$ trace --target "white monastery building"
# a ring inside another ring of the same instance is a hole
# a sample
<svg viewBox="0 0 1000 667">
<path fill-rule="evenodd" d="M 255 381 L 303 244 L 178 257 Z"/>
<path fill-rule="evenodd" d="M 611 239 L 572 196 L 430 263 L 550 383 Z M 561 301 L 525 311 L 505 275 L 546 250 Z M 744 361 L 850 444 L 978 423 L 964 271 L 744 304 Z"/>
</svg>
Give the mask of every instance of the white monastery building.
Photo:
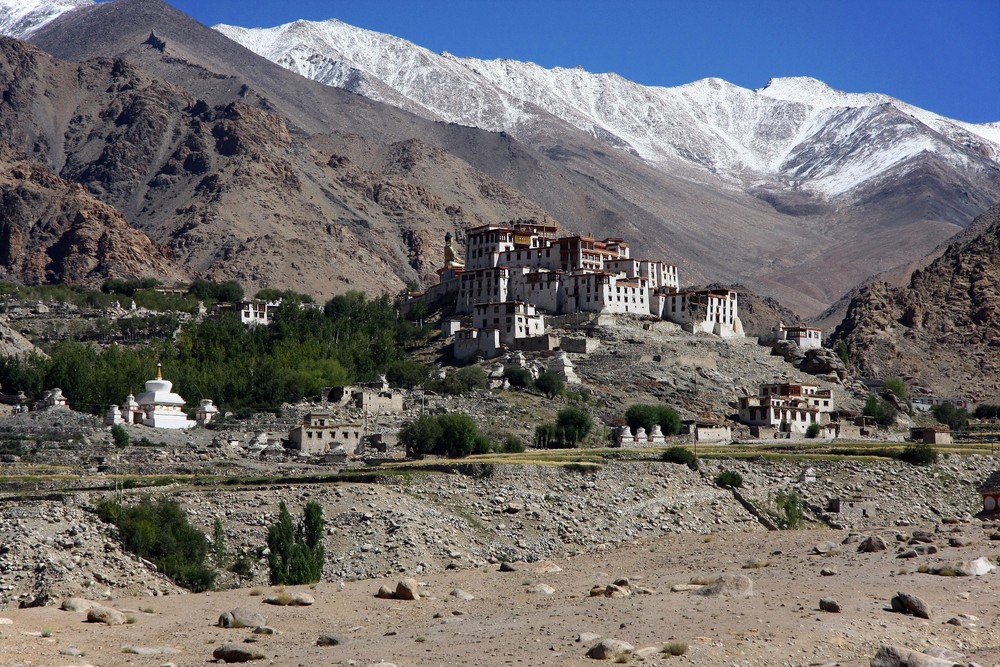
<svg viewBox="0 0 1000 667">
<path fill-rule="evenodd" d="M 174 429 L 185 429 L 195 426 L 197 422 L 189 419 L 184 411 L 185 400 L 178 394 L 173 391 L 172 382 L 163 379 L 161 365 L 157 363 L 157 373 L 156 378 L 145 382 L 145 391 L 138 396 L 129 395 L 120 408 L 114 405 L 108 410 L 105 421 L 107 425 L 120 424 L 140 424 L 148 427 Z M 213 414 L 218 411 L 209 403 L 202 402 L 201 411 Z"/>
</svg>

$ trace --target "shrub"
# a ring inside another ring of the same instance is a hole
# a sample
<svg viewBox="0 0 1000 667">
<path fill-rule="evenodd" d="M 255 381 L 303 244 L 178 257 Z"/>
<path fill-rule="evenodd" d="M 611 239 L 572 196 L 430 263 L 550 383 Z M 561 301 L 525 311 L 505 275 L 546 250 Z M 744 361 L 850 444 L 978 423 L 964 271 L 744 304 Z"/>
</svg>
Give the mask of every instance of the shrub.
<svg viewBox="0 0 1000 667">
<path fill-rule="evenodd" d="M 482 368 L 475 366 L 470 366 L 450 372 L 445 378 L 428 383 L 428 387 L 446 394 L 457 395 L 469 393 L 477 390 L 481 391 L 488 389 L 488 378 L 486 373 Z"/>
<path fill-rule="evenodd" d="M 243 299 L 244 295 L 244 291 L 241 285 L 234 281 L 230 281 L 219 283 L 203 279 L 195 279 L 190 285 L 187 292 L 202 300 L 212 300 L 222 302 L 237 302 Z"/>
<path fill-rule="evenodd" d="M 691 470 L 696 471 L 699 469 L 699 460 L 692 451 L 684 447 L 677 446 L 666 449 L 661 458 L 667 462 L 687 465 Z"/>
<path fill-rule="evenodd" d="M 214 585 L 217 573 L 205 565 L 209 545 L 205 535 L 190 525 L 183 510 L 176 501 L 163 498 L 154 503 L 150 498 L 144 497 L 136 506 L 123 506 L 112 500 L 106 500 L 98 504 L 97 512 L 101 519 L 118 527 L 119 537 L 125 549 L 158 565 L 163 572 L 177 583 L 195 592 L 210 590 Z"/>
<path fill-rule="evenodd" d="M 989 404 L 980 404 L 975 408 L 974 417 L 978 419 L 997 419 L 1000 414 L 1000 406 Z"/>
<path fill-rule="evenodd" d="M 224 568 L 228 559 L 228 555 L 225 543 L 225 535 L 221 520 L 217 517 L 213 524 L 212 555 L 215 563 L 217 567 Z"/>
<path fill-rule="evenodd" d="M 938 457 L 938 453 L 934 448 L 929 445 L 923 444 L 915 444 L 904 449 L 896 455 L 897 459 L 913 465 L 929 465 L 936 462 Z"/>
<path fill-rule="evenodd" d="M 323 520 L 321 507 L 315 501 L 311 501 L 305 506 L 302 524 L 296 527 L 287 508 L 283 500 L 280 505 L 278 522 L 269 527 L 267 541 L 271 584 L 298 585 L 318 582 L 321 578 L 325 555 L 322 543 Z"/>
<path fill-rule="evenodd" d="M 835 349 L 836 353 L 846 367 L 849 363 L 849 350 L 847 345 L 845 341 L 839 340 L 837 344 Z"/>
<path fill-rule="evenodd" d="M 512 367 L 505 370 L 504 377 L 512 387 L 519 389 L 523 389 L 531 386 L 533 379 L 531 374 L 527 369 L 518 367 Z"/>
<path fill-rule="evenodd" d="M 111 433 L 115 448 L 126 448 L 130 443 L 130 436 L 124 427 L 120 424 L 116 424 L 112 426 Z"/>
<path fill-rule="evenodd" d="M 814 438 L 818 437 L 821 431 L 821 426 L 817 423 L 812 423 L 808 426 L 805 434 L 807 438 Z"/>
<path fill-rule="evenodd" d="M 504 441 L 501 450 L 504 453 L 520 453 L 525 451 L 525 446 L 521 440 L 514 436 L 507 436 Z"/>
<path fill-rule="evenodd" d="M 775 498 L 775 503 L 779 511 L 777 518 L 779 526 L 783 529 L 793 529 L 801 527 L 804 522 L 804 513 L 801 502 L 796 493 L 790 491 L 779 493 Z"/>
<path fill-rule="evenodd" d="M 663 649 L 663 653 L 673 656 L 681 656 L 687 653 L 689 647 L 687 643 L 678 641 L 669 641 Z"/>
<path fill-rule="evenodd" d="M 891 393 L 904 402 L 908 400 L 908 389 L 906 384 L 900 377 L 892 377 L 884 381 L 883 386 L 885 390 Z"/>
<path fill-rule="evenodd" d="M 557 374 L 545 371 L 541 373 L 535 381 L 535 386 L 537 390 L 541 392 L 549 398 L 553 399 L 557 396 L 561 395 L 565 387 L 565 383 L 562 377 Z"/>
<path fill-rule="evenodd" d="M 733 489 L 742 487 L 743 481 L 742 477 L 738 472 L 732 471 L 723 471 L 716 476 L 715 483 L 722 488 L 726 488 Z"/>
<path fill-rule="evenodd" d="M 675 435 L 679 433 L 681 428 L 681 422 L 679 414 L 670 407 L 662 405 L 638 404 L 628 407 L 625 416 L 626 422 L 633 431 L 641 426 L 649 433 L 654 425 L 659 424 L 664 435 Z"/>
</svg>

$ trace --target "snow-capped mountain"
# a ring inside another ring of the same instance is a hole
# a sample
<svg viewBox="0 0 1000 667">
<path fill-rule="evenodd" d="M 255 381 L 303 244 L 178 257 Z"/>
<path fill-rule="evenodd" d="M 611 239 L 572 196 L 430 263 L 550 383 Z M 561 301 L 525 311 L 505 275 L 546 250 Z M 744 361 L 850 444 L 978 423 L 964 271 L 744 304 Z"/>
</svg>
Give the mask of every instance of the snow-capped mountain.
<svg viewBox="0 0 1000 667">
<path fill-rule="evenodd" d="M 94 4 L 94 0 L 0 0 L 0 35 L 5 35 L 21 39 L 27 39 L 34 32 L 57 18 L 66 12 L 82 7 Z"/>
<path fill-rule="evenodd" d="M 545 69 L 535 64 L 504 59 L 488 61 L 435 53 L 399 38 L 350 26 L 336 19 L 322 22 L 298 21 L 273 28 L 248 29 L 220 24 L 214 28 L 266 58 L 307 77 L 414 111 L 430 118 L 507 132 L 526 140 L 543 135 L 547 116 L 553 116 L 616 148 L 636 154 L 651 164 L 669 169 L 681 161 L 752 187 L 793 186 L 827 198 L 842 195 L 925 153 L 936 154 L 960 170 L 974 169 L 979 160 L 1000 162 L 1000 127 L 996 124 L 972 124 L 951 120 L 881 94 L 857 94 L 838 91 L 815 79 L 802 77 L 773 79 L 762 89 L 750 90 L 714 78 L 672 88 L 643 86 L 614 74 L 594 74 L 578 68 Z"/>
</svg>

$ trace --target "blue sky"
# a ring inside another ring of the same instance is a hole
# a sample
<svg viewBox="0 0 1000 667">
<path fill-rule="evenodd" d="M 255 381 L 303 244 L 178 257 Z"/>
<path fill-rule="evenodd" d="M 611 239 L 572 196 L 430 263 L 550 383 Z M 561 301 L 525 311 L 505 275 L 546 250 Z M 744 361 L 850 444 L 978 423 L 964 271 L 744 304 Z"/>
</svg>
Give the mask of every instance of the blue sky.
<svg viewBox="0 0 1000 667">
<path fill-rule="evenodd" d="M 746 88 L 762 88 L 772 76 L 812 76 L 849 92 L 881 92 L 952 118 L 974 122 L 1000 122 L 1000 0 L 533 0 L 326 0 L 166 0 L 207 25 L 223 22 L 246 27 L 269 27 L 301 18 L 313 20 L 336 18 L 356 26 L 396 35 L 435 51 L 448 51 L 459 56 L 529 60 L 546 67 L 579 65 L 592 72 L 613 72 L 646 85 L 679 85 L 707 77 L 719 77 Z"/>
</svg>

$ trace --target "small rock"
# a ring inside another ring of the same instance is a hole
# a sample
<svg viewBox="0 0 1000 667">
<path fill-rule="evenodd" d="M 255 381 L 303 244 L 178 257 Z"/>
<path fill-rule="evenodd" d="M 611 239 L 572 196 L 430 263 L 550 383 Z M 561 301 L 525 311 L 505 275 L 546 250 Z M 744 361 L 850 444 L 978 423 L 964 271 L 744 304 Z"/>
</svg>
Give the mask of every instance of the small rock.
<svg viewBox="0 0 1000 667">
<path fill-rule="evenodd" d="M 476 599 L 473 595 L 461 589 L 455 589 L 450 592 L 451 596 L 461 600 L 470 601 Z"/>
<path fill-rule="evenodd" d="M 264 655 L 254 648 L 246 644 L 226 643 L 216 648 L 213 652 L 213 657 L 217 660 L 221 660 L 227 663 L 239 663 L 263 659 Z"/>
<path fill-rule="evenodd" d="M 831 598 L 824 598 L 819 601 L 819 610 L 831 613 L 841 613 L 842 609 L 840 604 L 835 600 Z"/>
<path fill-rule="evenodd" d="M 304 592 L 298 592 L 291 595 L 281 593 L 264 598 L 263 603 L 281 606 L 310 606 L 314 604 L 315 600 L 313 596 Z"/>
<path fill-rule="evenodd" d="M 813 554 L 826 554 L 835 550 L 839 547 L 835 542 L 830 541 L 827 541 L 816 544 L 813 548 Z"/>
<path fill-rule="evenodd" d="M 584 632 L 579 634 L 578 634 L 575 641 L 581 643 L 589 643 L 600 639 L 601 635 L 597 633 L 589 632 Z"/>
<path fill-rule="evenodd" d="M 824 568 L 820 570 L 820 575 L 826 577 L 833 576 L 837 576 L 838 572 L 837 568 Z"/>
<path fill-rule="evenodd" d="M 253 634 L 264 635 L 274 635 L 279 633 L 278 630 L 273 627 L 265 625 L 254 628 Z"/>
<path fill-rule="evenodd" d="M 87 613 L 87 622 L 104 623 L 108 625 L 120 625 L 125 623 L 126 619 L 125 615 L 121 612 L 112 608 L 100 606 L 94 606 L 89 609 Z"/>
<path fill-rule="evenodd" d="M 598 660 L 613 660 L 617 659 L 621 656 L 626 656 L 630 654 L 634 651 L 634 646 L 623 641 L 614 639 L 603 639 L 588 650 L 587 657 Z"/>
<path fill-rule="evenodd" d="M 944 660 L 904 648 L 893 646 L 882 646 L 870 662 L 871 667 L 954 667 L 954 663 L 949 660 Z"/>
<path fill-rule="evenodd" d="M 343 642 L 339 636 L 331 634 L 324 634 L 319 636 L 316 642 L 316 646 L 336 646 L 342 644 Z"/>
<path fill-rule="evenodd" d="M 393 590 L 386 585 L 382 585 L 376 594 L 376 597 L 386 599 L 394 599 L 395 595 Z"/>
<path fill-rule="evenodd" d="M 696 594 L 708 596 L 721 596 L 735 598 L 745 598 L 753 595 L 753 584 L 751 579 L 745 575 L 733 575 L 725 574 L 718 577 L 714 583 L 693 592 Z"/>
<path fill-rule="evenodd" d="M 420 596 L 417 582 L 411 578 L 406 578 L 398 582 L 394 595 L 395 599 L 404 600 L 419 600 Z"/>
<path fill-rule="evenodd" d="M 961 627 L 967 629 L 977 628 L 979 619 L 975 615 L 959 614 L 958 615 L 949 619 L 945 623 L 955 626 Z"/>
<path fill-rule="evenodd" d="M 229 612 L 225 612 L 219 617 L 218 626 L 225 628 L 253 628 L 267 625 L 267 619 L 262 615 L 250 609 L 239 607 Z"/>
<path fill-rule="evenodd" d="M 64 599 L 59 608 L 65 611 L 76 612 L 85 612 L 95 605 L 93 602 L 80 598 L 73 597 L 73 598 Z"/>
<path fill-rule="evenodd" d="M 73 647 L 67 647 L 59 650 L 60 655 L 65 655 L 73 657 L 80 657 L 84 654 L 80 649 Z"/>
<path fill-rule="evenodd" d="M 914 595 L 900 592 L 891 599 L 891 608 L 895 611 L 901 613 L 908 613 L 920 618 L 931 619 L 931 607 L 924 600 Z"/>
<path fill-rule="evenodd" d="M 879 535 L 873 535 L 864 539 L 858 546 L 857 551 L 861 553 L 868 553 L 884 551 L 888 548 L 884 540 Z"/>
<path fill-rule="evenodd" d="M 526 589 L 528 593 L 535 594 L 551 595 L 555 592 L 554 588 L 546 584 L 537 584 Z"/>
</svg>

